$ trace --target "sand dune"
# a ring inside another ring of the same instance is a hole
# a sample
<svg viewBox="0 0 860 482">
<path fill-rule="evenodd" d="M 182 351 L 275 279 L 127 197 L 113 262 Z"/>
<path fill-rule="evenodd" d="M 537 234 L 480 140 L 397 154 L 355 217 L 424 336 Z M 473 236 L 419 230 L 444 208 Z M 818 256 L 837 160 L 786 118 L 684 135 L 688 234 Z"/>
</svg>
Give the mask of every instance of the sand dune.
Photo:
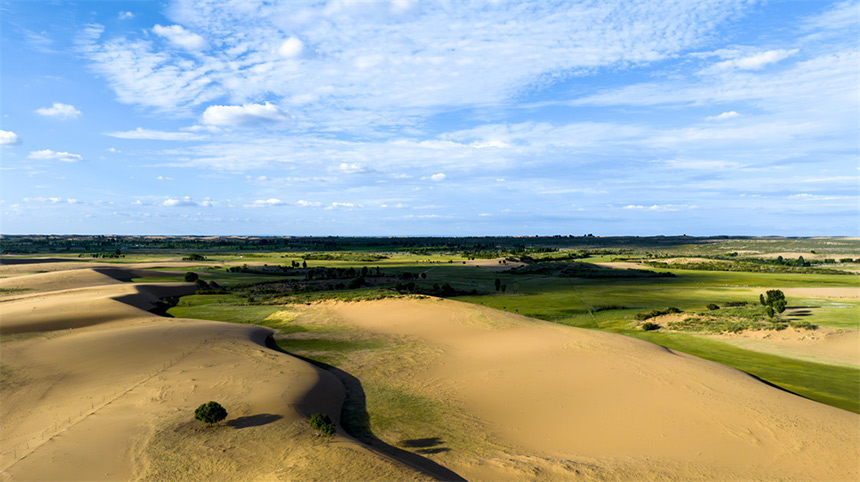
<svg viewBox="0 0 860 482">
<path fill-rule="evenodd" d="M 584 478 L 639 480 L 857 480 L 860 475 L 860 416 L 813 402 L 766 385 L 736 370 L 625 337 L 550 324 L 470 305 L 440 300 L 412 300 L 330 305 L 324 309 L 348 324 L 373 332 L 404 337 L 434 346 L 439 352 L 435 366 L 415 375 L 433 386 L 432 390 L 478 419 L 502 453 L 481 459 L 451 456 L 448 467 L 470 480 L 576 479 Z"/>
<path fill-rule="evenodd" d="M 184 286 L 119 284 L 107 280 L 101 286 L 90 286 L 98 277 L 88 269 L 64 274 L 63 280 L 79 288 L 43 293 L 0 303 L 0 331 L 18 334 L 3 339 L 0 438 L 0 480 L 268 480 L 356 478 L 366 480 L 400 480 L 427 479 L 423 474 L 375 453 L 347 437 L 320 438 L 307 427 L 306 416 L 322 411 L 338 421 L 344 388 L 334 376 L 293 357 L 267 349 L 263 344 L 270 330 L 259 327 L 156 317 L 131 305 L 143 306 L 166 290 L 173 291 Z M 209 400 L 219 400 L 230 412 L 226 425 L 210 429 L 191 419 L 194 407 Z M 34 277 L 32 288 L 43 289 L 50 284 L 44 277 Z"/>
<path fill-rule="evenodd" d="M 26 290 L 0 297 L 3 377 L 0 381 L 0 480 L 425 480 L 429 476 L 343 436 L 327 439 L 316 436 L 305 424 L 309 413 L 325 412 L 338 421 L 345 388 L 333 375 L 288 355 L 267 349 L 263 343 L 271 331 L 261 327 L 158 317 L 144 311 L 160 296 L 192 289 L 189 283 L 121 283 L 127 272 L 81 269 L 0 280 Z M 624 337 L 550 324 L 476 306 L 441 299 L 319 304 L 300 308 L 368 332 L 410 340 L 428 361 L 408 374 L 412 382 L 438 395 L 477 427 L 485 445 L 441 452 L 433 459 L 470 480 L 857 480 L 860 476 L 860 416 L 784 393 L 726 367 Z M 209 400 L 218 400 L 231 412 L 225 425 L 210 429 L 191 419 L 194 407 Z"/>
</svg>

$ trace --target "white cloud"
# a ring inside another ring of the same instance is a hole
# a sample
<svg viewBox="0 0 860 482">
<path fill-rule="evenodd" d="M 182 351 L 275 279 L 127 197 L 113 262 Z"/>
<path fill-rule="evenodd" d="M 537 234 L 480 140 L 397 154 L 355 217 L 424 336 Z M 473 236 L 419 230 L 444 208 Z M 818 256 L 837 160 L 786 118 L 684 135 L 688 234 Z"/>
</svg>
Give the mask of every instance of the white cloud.
<svg viewBox="0 0 860 482">
<path fill-rule="evenodd" d="M 746 0 L 713 0 L 694 2 L 645 2 L 631 9 L 627 0 L 606 0 L 595 6 L 582 2 L 563 2 L 532 9 L 518 2 L 464 2 L 444 9 L 430 3 L 417 2 L 404 9 L 380 2 L 359 2 L 350 7 L 334 2 L 296 6 L 274 2 L 246 8 L 228 8 L 218 2 L 176 3 L 170 7 L 170 19 L 185 26 L 155 27 L 153 31 L 194 49 L 204 48 L 205 40 L 185 28 L 204 34 L 218 49 L 212 52 L 200 52 L 191 59 L 180 53 L 162 50 L 142 36 L 100 38 L 103 27 L 93 26 L 81 36 L 80 48 L 124 102 L 177 111 L 223 96 L 238 104 L 266 97 L 297 100 L 317 122 L 341 122 L 345 115 L 353 117 L 355 123 L 399 125 L 413 113 L 453 106 L 479 106 L 504 101 L 522 92 L 598 68 L 647 64 L 674 56 L 697 45 L 723 23 L 745 9 Z M 304 55 L 312 45 L 313 55 Z M 296 61 L 284 62 L 284 55 Z"/>
<path fill-rule="evenodd" d="M 120 11 L 117 17 L 121 20 L 129 20 L 134 18 L 135 17 L 134 13 L 133 13 L 129 11 Z"/>
<path fill-rule="evenodd" d="M 74 119 L 80 116 L 81 114 L 80 110 L 71 105 L 57 102 L 54 102 L 51 107 L 44 107 L 36 109 L 36 113 L 43 116 L 66 120 L 67 119 Z"/>
<path fill-rule="evenodd" d="M 673 212 L 685 209 L 695 209 L 698 207 L 694 205 L 687 205 L 665 204 L 661 205 L 655 204 L 650 206 L 638 205 L 627 205 L 623 206 L 623 209 L 641 210 L 656 211 Z"/>
<path fill-rule="evenodd" d="M 198 204 L 192 200 L 190 196 L 186 196 L 182 198 L 169 198 L 165 200 L 162 204 L 162 206 L 167 207 L 189 207 L 198 206 Z"/>
<path fill-rule="evenodd" d="M 19 136 L 15 133 L 11 131 L 0 130 L 0 146 L 8 146 L 17 145 L 21 143 Z"/>
<path fill-rule="evenodd" d="M 167 26 L 155 25 L 152 30 L 155 34 L 167 39 L 173 45 L 189 51 L 200 51 L 208 48 L 207 42 L 199 35 L 188 31 L 180 25 L 173 25 Z"/>
<path fill-rule="evenodd" d="M 287 204 L 283 201 L 279 199 L 275 198 L 270 198 L 265 200 L 256 200 L 250 205 L 245 205 L 248 207 L 260 207 L 281 206 Z"/>
<path fill-rule="evenodd" d="M 361 205 L 356 205 L 355 203 L 347 202 L 332 202 L 329 206 L 325 208 L 326 210 L 339 209 L 337 208 L 351 209 L 357 206 L 361 208 Z"/>
<path fill-rule="evenodd" d="M 267 101 L 265 104 L 223 105 L 213 105 L 208 107 L 204 112 L 202 116 L 202 122 L 206 124 L 220 126 L 233 126 L 266 122 L 276 122 L 284 119 L 284 115 L 282 111 Z"/>
<path fill-rule="evenodd" d="M 742 115 L 734 111 L 728 111 L 722 113 L 718 115 L 706 117 L 706 120 L 713 121 L 719 121 L 726 120 L 737 117 Z"/>
<path fill-rule="evenodd" d="M 160 181 L 173 181 L 174 179 L 175 178 L 164 176 L 158 176 L 156 179 Z"/>
<path fill-rule="evenodd" d="M 304 207 L 318 207 L 322 205 L 322 203 L 318 202 L 307 201 L 303 200 L 300 200 L 295 203 L 299 206 Z"/>
<path fill-rule="evenodd" d="M 131 131 L 125 131 L 111 132 L 104 134 L 109 136 L 122 139 L 145 140 L 180 141 L 189 141 L 205 139 L 207 137 L 186 132 L 170 132 L 146 129 L 139 127 Z"/>
<path fill-rule="evenodd" d="M 38 203 L 61 204 L 81 204 L 81 202 L 76 199 L 72 198 L 54 197 L 26 197 L 22 200 L 29 203 Z"/>
<path fill-rule="evenodd" d="M 749 70 L 758 70 L 770 64 L 776 63 L 784 59 L 797 53 L 799 49 L 786 50 L 778 49 L 776 50 L 771 50 L 735 59 L 723 61 L 713 66 L 719 70 L 736 69 Z"/>
<path fill-rule="evenodd" d="M 331 168 L 328 170 L 350 174 L 366 172 L 366 169 L 361 165 L 357 163 L 342 163 L 337 166 Z"/>
<path fill-rule="evenodd" d="M 111 147 L 105 150 L 109 151 L 107 152 L 114 153 L 121 153 L 122 151 L 113 147 Z"/>
<path fill-rule="evenodd" d="M 295 37 L 290 37 L 282 43 L 277 52 L 283 57 L 288 58 L 294 58 L 300 56 L 304 48 L 304 43 L 299 39 Z"/>
<path fill-rule="evenodd" d="M 82 155 L 74 154 L 67 152 L 59 152 L 47 149 L 29 152 L 28 159 L 41 160 L 57 160 L 63 162 L 78 162 L 83 160 Z"/>
<path fill-rule="evenodd" d="M 446 179 L 447 178 L 446 174 L 442 173 L 437 173 L 430 176 L 429 177 L 430 180 L 436 182 L 440 182 Z"/>
</svg>

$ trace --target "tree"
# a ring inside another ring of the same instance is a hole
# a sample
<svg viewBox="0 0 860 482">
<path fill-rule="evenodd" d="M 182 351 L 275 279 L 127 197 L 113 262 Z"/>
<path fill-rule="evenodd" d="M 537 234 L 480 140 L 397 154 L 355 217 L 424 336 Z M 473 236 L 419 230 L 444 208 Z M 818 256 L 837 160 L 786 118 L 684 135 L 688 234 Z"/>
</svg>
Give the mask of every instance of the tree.
<svg viewBox="0 0 860 482">
<path fill-rule="evenodd" d="M 310 427 L 326 436 L 333 436 L 336 432 L 336 428 L 327 414 L 317 413 L 312 415 L 309 421 Z"/>
<path fill-rule="evenodd" d="M 198 278 L 195 282 L 197 287 L 202 290 L 207 290 L 211 289 L 209 284 L 205 281 L 201 279 Z"/>
<path fill-rule="evenodd" d="M 195 282 L 199 277 L 196 273 L 192 272 L 186 272 L 184 276 L 184 280 L 187 282 Z"/>
<path fill-rule="evenodd" d="M 498 277 L 494 281 L 496 291 L 500 291 L 501 281 Z"/>
<path fill-rule="evenodd" d="M 769 290 L 764 294 L 760 295 L 760 303 L 765 306 L 765 310 L 769 317 L 773 318 L 775 313 L 781 313 L 785 311 L 786 307 L 786 301 L 784 293 L 780 290 Z"/>
<path fill-rule="evenodd" d="M 218 402 L 210 401 L 200 405 L 195 411 L 194 418 L 203 422 L 210 426 L 225 419 L 228 413 Z"/>
<path fill-rule="evenodd" d="M 302 268 L 307 268 L 307 264 L 305 260 L 303 260 L 302 264 Z"/>
</svg>

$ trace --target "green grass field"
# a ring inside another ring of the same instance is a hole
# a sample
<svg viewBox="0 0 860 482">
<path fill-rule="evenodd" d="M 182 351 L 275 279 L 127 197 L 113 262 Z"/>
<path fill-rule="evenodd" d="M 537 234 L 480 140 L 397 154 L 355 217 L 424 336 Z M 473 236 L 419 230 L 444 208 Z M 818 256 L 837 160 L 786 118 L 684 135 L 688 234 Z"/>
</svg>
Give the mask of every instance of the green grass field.
<svg viewBox="0 0 860 482">
<path fill-rule="evenodd" d="M 380 267 L 388 273 L 403 271 L 426 274 L 426 278 L 415 282 L 420 288 L 446 283 L 463 293 L 475 289 L 481 294 L 474 296 L 459 296 L 455 299 L 557 323 L 626 335 L 734 367 L 775 386 L 819 402 L 860 413 L 860 369 L 813 362 L 747 350 L 713 339 L 693 334 L 662 330 L 646 332 L 637 327 L 636 313 L 673 306 L 689 313 L 707 313 L 706 304 L 713 303 L 722 306 L 729 301 L 745 301 L 749 303 L 748 313 L 758 309 L 758 295 L 771 288 L 855 287 L 859 285 L 857 276 L 798 273 L 762 273 L 660 269 L 651 269 L 657 272 L 672 272 L 673 277 L 614 278 L 568 278 L 538 274 L 513 274 L 502 271 L 504 266 L 479 267 L 462 265 L 461 261 L 446 254 L 429 256 L 404 253 L 383 253 L 389 258 L 365 262 L 367 253 L 340 253 L 340 259 L 307 261 L 309 267 Z M 265 296 L 253 300 L 237 295 L 195 295 L 182 298 L 168 313 L 174 316 L 266 325 L 289 334 L 309 329 L 271 315 L 289 309 L 286 303 L 308 303 L 325 299 L 356 300 L 398 295 L 383 287 L 344 291 L 303 293 L 290 296 Z M 844 329 L 860 329 L 860 302 L 853 300 L 831 300 L 806 297 L 788 297 L 789 308 L 802 308 L 802 315 L 781 317 L 783 321 L 804 321 L 815 325 Z M 215 256 L 196 270 L 203 279 L 231 286 L 286 278 L 280 276 L 225 272 L 222 264 L 263 263 L 285 265 L 301 258 L 290 253 L 266 253 L 258 257 L 245 253 L 242 257 Z M 373 349 L 372 345 L 357 344 L 323 333 L 318 337 L 279 341 L 285 350 L 313 357 L 324 363 L 343 362 L 345 353 Z M 610 255 L 583 260 L 591 263 L 609 261 Z M 505 288 L 504 292 L 494 290 L 497 277 Z M 179 281 L 180 276 L 164 281 Z"/>
</svg>

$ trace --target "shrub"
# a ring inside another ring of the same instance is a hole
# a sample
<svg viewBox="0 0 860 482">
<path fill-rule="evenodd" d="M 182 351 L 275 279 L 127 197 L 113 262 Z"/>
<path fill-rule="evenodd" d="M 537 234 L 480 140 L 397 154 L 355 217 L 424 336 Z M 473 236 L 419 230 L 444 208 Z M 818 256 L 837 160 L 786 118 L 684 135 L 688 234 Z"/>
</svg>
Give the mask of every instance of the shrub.
<svg viewBox="0 0 860 482">
<path fill-rule="evenodd" d="M 818 327 L 808 321 L 801 321 L 799 322 L 792 323 L 792 326 L 799 329 L 814 330 Z"/>
<path fill-rule="evenodd" d="M 325 414 L 317 413 L 312 415 L 309 421 L 310 427 L 315 430 L 326 436 L 332 436 L 336 433 L 336 429 L 330 418 Z"/>
<path fill-rule="evenodd" d="M 663 310 L 654 309 L 647 312 L 634 314 L 634 318 L 637 320 L 645 320 L 659 316 L 669 314 L 681 313 L 682 311 L 675 307 L 669 307 Z"/>
<path fill-rule="evenodd" d="M 713 303 L 709 303 L 711 304 L 706 305 L 707 309 L 710 310 L 718 310 L 720 307 L 717 305 Z"/>
<path fill-rule="evenodd" d="M 644 331 L 651 331 L 659 329 L 661 327 L 659 324 L 651 322 L 646 322 L 641 325 L 641 326 Z"/>
<path fill-rule="evenodd" d="M 198 288 L 198 289 L 205 290 L 209 290 L 210 286 L 207 282 L 202 279 L 197 279 L 196 278 L 195 283 Z"/>
<path fill-rule="evenodd" d="M 744 301 L 728 301 L 730 302 L 725 302 L 724 305 L 726 307 L 737 307 L 744 306 L 748 305 L 748 302 Z"/>
<path fill-rule="evenodd" d="M 195 411 L 194 418 L 203 422 L 211 426 L 213 424 L 225 419 L 228 413 L 218 402 L 210 401 L 200 405 Z"/>
<path fill-rule="evenodd" d="M 199 277 L 196 273 L 192 272 L 186 272 L 184 276 L 184 280 L 187 282 L 195 282 Z"/>
</svg>

